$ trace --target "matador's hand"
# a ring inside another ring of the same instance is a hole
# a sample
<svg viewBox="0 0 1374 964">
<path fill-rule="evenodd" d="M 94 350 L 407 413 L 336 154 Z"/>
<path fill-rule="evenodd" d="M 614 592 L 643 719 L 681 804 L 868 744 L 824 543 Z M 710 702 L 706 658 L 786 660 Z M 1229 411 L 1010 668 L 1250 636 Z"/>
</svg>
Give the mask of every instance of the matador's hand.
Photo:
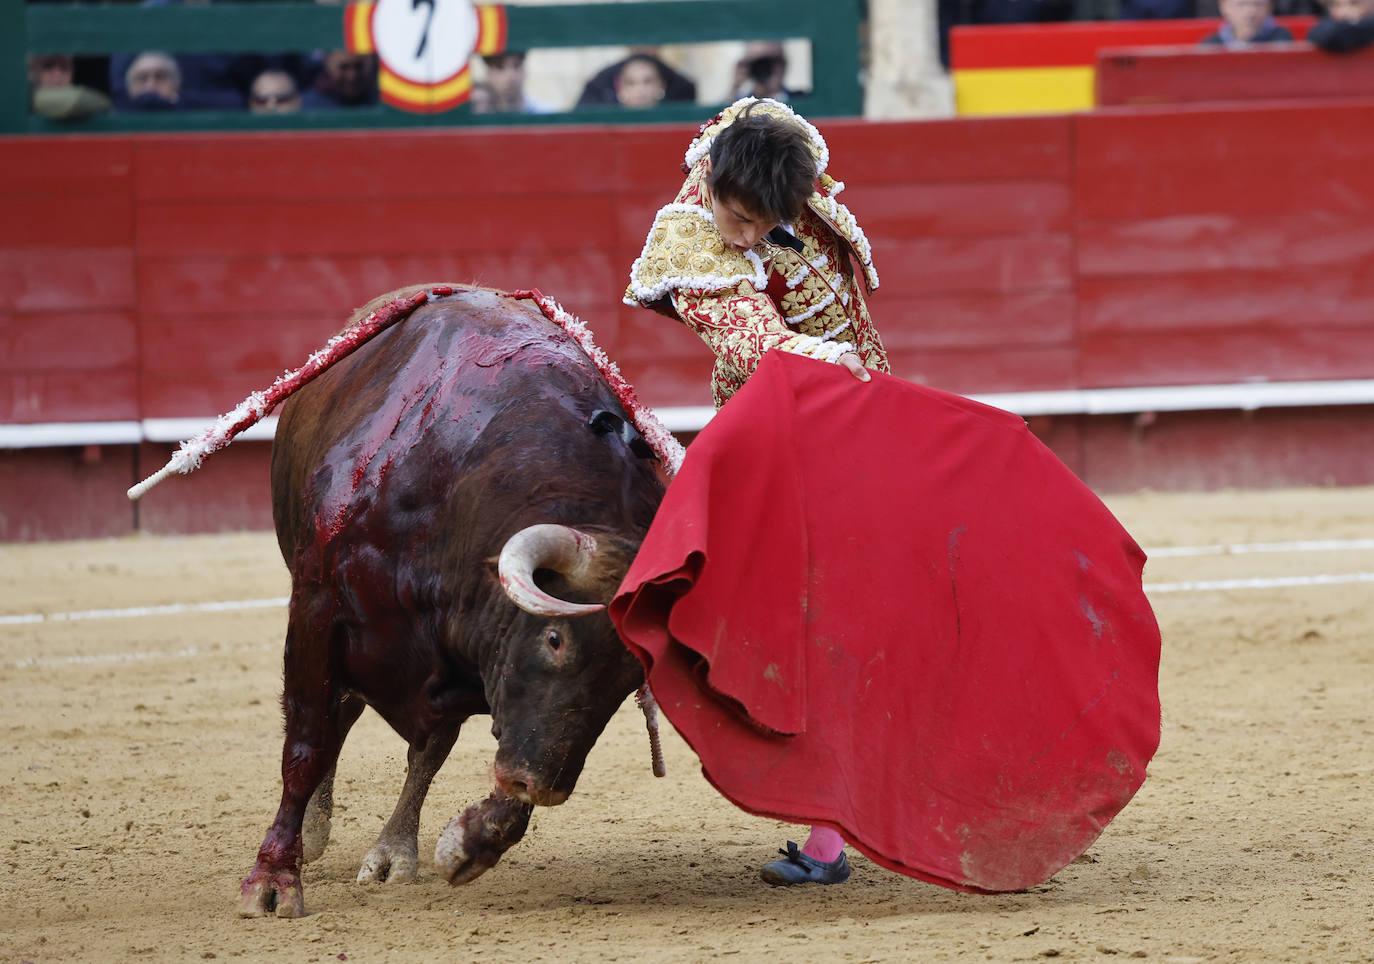
<svg viewBox="0 0 1374 964">
<path fill-rule="evenodd" d="M 871 376 L 868 370 L 864 367 L 857 354 L 852 352 L 847 352 L 840 356 L 837 363 L 845 368 L 859 380 L 863 382 L 867 382 L 871 380 Z"/>
</svg>

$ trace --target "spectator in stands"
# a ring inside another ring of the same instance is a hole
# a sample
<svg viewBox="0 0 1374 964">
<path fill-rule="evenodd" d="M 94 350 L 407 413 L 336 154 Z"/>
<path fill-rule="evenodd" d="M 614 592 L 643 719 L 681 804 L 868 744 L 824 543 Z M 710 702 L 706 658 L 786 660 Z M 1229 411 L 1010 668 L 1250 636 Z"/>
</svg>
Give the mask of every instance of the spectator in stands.
<svg viewBox="0 0 1374 964">
<path fill-rule="evenodd" d="M 157 110 L 172 109 L 181 106 L 181 93 L 182 75 L 177 61 L 169 54 L 158 51 L 148 51 L 137 55 L 128 65 L 123 78 L 124 102 L 122 106 L 130 110 Z"/>
<path fill-rule="evenodd" d="M 491 96 L 490 110 L 483 112 L 522 113 L 530 114 L 549 113 L 551 109 L 530 97 L 524 90 L 526 52 L 519 50 L 507 50 L 495 55 L 484 55 L 482 59 L 486 67 L 486 84 Z"/>
<path fill-rule="evenodd" d="M 1257 43 L 1290 42 L 1294 39 L 1289 31 L 1275 22 L 1272 15 L 1272 0 L 1220 0 L 1219 7 L 1223 22 L 1219 30 L 1200 41 L 1204 45 L 1217 45 L 1232 49 L 1241 49 Z"/>
<path fill-rule="evenodd" d="M 661 63 L 655 58 L 645 55 L 633 55 L 624 61 L 614 83 L 618 103 L 624 107 L 639 109 L 653 107 L 664 99 L 667 85 L 666 78 L 661 69 Z"/>
<path fill-rule="evenodd" d="M 778 41 L 757 41 L 747 44 L 743 55 L 736 65 L 734 91 L 735 99 L 747 96 L 774 99 L 784 103 L 795 97 L 806 95 L 807 91 L 789 90 L 783 86 L 788 64 L 783 44 Z"/>
<path fill-rule="evenodd" d="M 173 55 L 180 78 L 177 107 L 188 109 L 241 110 L 247 106 L 249 88 L 253 79 L 264 67 L 280 65 L 276 63 L 269 64 L 263 56 L 255 54 L 198 53 Z M 110 58 L 110 91 L 115 104 L 120 109 L 140 109 L 129 102 L 134 99 L 125 88 L 125 81 L 133 56 L 123 54 Z M 140 7 L 194 5 L 201 0 L 141 0 Z"/>
<path fill-rule="evenodd" d="M 371 105 L 378 102 L 377 69 L 375 55 L 356 54 L 345 50 L 333 50 L 324 55 L 321 70 L 312 87 L 302 94 L 302 106 L 309 110 L 346 108 Z"/>
<path fill-rule="evenodd" d="M 1323 14 L 1324 6 L 1319 0 L 1273 0 L 1272 13 L 1275 17 L 1317 16 Z M 1219 0 L 1197 0 L 1197 17 L 1207 19 L 1220 17 Z"/>
<path fill-rule="evenodd" d="M 494 112 L 494 101 L 491 88 L 483 81 L 473 83 L 468 100 L 472 114 L 488 114 Z"/>
<path fill-rule="evenodd" d="M 70 86 L 74 79 L 74 60 L 70 55 L 31 55 L 28 59 L 27 66 L 29 83 L 34 89 L 59 88 Z"/>
<path fill-rule="evenodd" d="M 30 55 L 27 63 L 32 112 L 52 119 L 71 120 L 109 111 L 111 105 L 109 99 L 99 91 L 74 83 L 75 72 L 74 57 L 59 55 Z"/>
<path fill-rule="evenodd" d="M 1327 51 L 1342 53 L 1360 49 L 1374 42 L 1374 0 L 1328 0 L 1326 16 L 1309 30 L 1306 40 Z"/>
<path fill-rule="evenodd" d="M 576 104 L 577 108 L 613 105 L 620 103 L 616 85 L 622 70 L 629 58 L 625 58 L 602 69 L 587 82 Z M 657 57 L 657 48 L 652 46 L 631 47 L 630 57 L 648 57 L 653 60 L 664 82 L 664 101 L 696 101 L 696 86 L 693 81 L 674 70 Z"/>
<path fill-rule="evenodd" d="M 301 109 L 302 100 L 294 78 L 286 70 L 271 68 L 261 72 L 254 80 L 250 89 L 249 108 L 252 113 L 295 113 Z"/>
</svg>

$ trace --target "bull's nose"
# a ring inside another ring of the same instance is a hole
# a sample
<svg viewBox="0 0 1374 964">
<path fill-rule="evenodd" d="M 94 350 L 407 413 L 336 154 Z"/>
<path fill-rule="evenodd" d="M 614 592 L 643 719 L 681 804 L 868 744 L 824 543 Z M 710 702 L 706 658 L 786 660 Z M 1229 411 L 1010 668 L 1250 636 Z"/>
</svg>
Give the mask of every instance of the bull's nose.
<svg viewBox="0 0 1374 964">
<path fill-rule="evenodd" d="M 496 776 L 498 785 L 505 794 L 527 804 L 539 806 L 556 806 L 566 802 L 570 795 L 569 791 L 551 789 L 538 783 L 530 774 L 521 771 L 503 772 L 498 769 Z"/>
</svg>

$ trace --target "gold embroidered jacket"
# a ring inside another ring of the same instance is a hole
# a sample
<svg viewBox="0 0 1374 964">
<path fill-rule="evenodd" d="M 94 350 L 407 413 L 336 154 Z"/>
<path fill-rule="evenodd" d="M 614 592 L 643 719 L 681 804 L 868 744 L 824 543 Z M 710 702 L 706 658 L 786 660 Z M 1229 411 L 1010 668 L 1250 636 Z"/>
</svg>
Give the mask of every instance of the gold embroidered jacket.
<svg viewBox="0 0 1374 964">
<path fill-rule="evenodd" d="M 717 229 L 705 189 L 706 165 L 712 139 L 755 99 L 747 98 L 731 106 L 703 127 L 686 154 L 687 177 L 675 200 L 658 211 L 640 257 L 633 263 L 625 303 L 670 310 L 704 340 L 716 358 L 711 385 L 717 408 L 748 380 L 765 352 L 774 348 L 833 362 L 846 352 L 855 352 L 866 367 L 887 372 L 887 359 L 850 259 L 857 260 L 869 291 L 879 287 L 869 244 L 850 212 L 834 198 L 844 187 L 825 173 L 829 151 L 817 130 L 784 104 L 765 99 L 756 107 L 801 126 L 809 136 L 818 171 L 816 186 L 803 215 L 789 227 L 802 251 L 764 241 L 742 253 L 727 245 Z"/>
</svg>

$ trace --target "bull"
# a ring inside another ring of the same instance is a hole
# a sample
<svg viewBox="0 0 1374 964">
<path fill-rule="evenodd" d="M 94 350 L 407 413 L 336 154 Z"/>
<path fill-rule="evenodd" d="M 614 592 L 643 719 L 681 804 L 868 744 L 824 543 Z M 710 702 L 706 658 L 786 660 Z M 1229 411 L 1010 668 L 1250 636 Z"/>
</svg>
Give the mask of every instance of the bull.
<svg viewBox="0 0 1374 964">
<path fill-rule="evenodd" d="M 524 834 L 534 805 L 555 806 L 569 798 L 590 749 L 621 702 L 643 682 L 641 666 L 621 642 L 604 610 L 633 558 L 664 494 L 650 451 L 599 371 L 573 339 L 529 302 L 488 290 L 465 290 L 425 304 L 296 393 L 282 409 L 270 467 L 274 526 L 292 581 L 284 654 L 282 789 L 280 806 L 240 892 L 242 915 L 303 916 L 302 863 L 319 857 L 328 841 L 335 763 L 347 732 L 369 705 L 408 743 L 408 772 L 396 808 L 363 862 L 358 880 L 407 880 L 417 872 L 419 814 L 428 788 L 469 716 L 490 713 L 497 745 L 492 793 L 449 822 L 436 847 L 437 870 L 453 884 L 468 882 L 494 865 Z"/>
</svg>

